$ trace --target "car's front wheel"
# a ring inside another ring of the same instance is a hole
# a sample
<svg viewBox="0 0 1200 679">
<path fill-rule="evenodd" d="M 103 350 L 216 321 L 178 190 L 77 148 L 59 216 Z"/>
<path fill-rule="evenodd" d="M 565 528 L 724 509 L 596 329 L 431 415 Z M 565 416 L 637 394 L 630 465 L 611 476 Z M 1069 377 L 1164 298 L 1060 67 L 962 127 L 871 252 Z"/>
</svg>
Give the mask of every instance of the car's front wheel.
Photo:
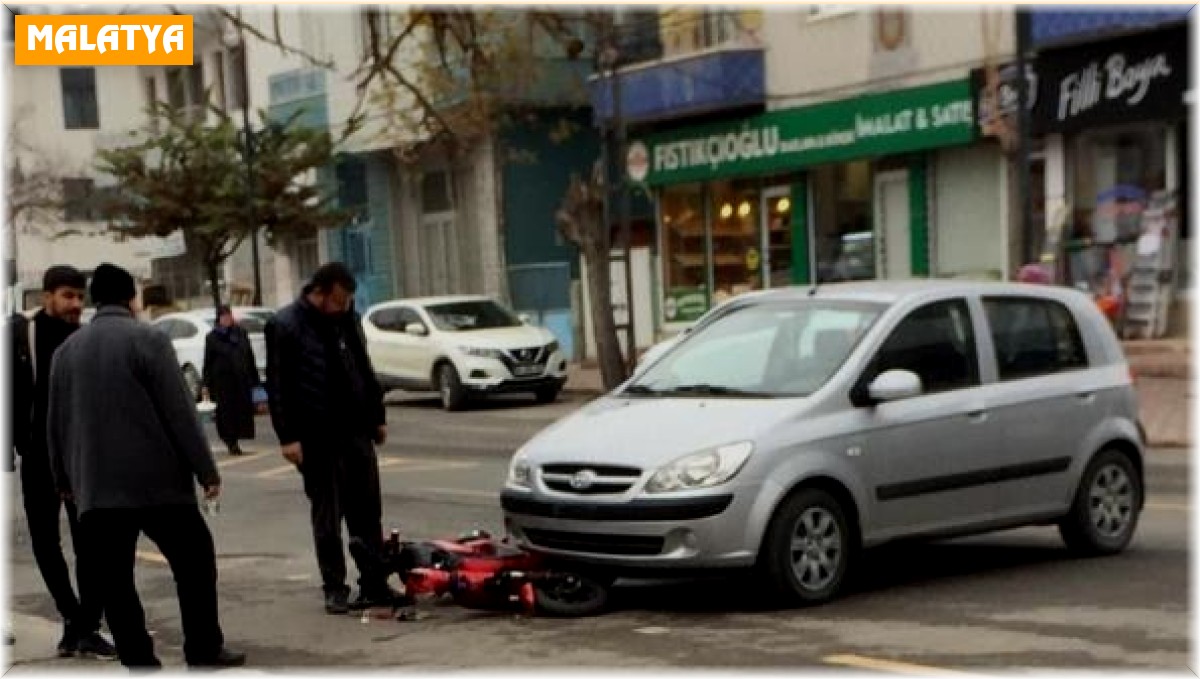
<svg viewBox="0 0 1200 679">
<path fill-rule="evenodd" d="M 759 568 L 770 590 L 789 604 L 810 605 L 826 602 L 837 595 L 846 577 L 852 556 L 854 542 L 845 509 L 833 495 L 819 488 L 804 488 L 792 494 L 779 506 L 768 527 L 759 559 Z"/>
<path fill-rule="evenodd" d="M 535 391 L 535 397 L 538 404 L 549 404 L 556 401 L 561 391 L 561 387 L 553 384 L 552 386 L 542 387 Z"/>
<path fill-rule="evenodd" d="M 1118 553 L 1127 547 L 1136 529 L 1142 504 L 1142 484 L 1134 464 L 1128 455 L 1116 450 L 1108 449 L 1095 456 L 1084 471 L 1069 514 L 1060 521 L 1059 528 L 1064 541 L 1072 550 L 1085 555 L 1104 555 Z"/>
<path fill-rule="evenodd" d="M 449 363 L 442 363 L 436 371 L 438 389 L 443 408 L 447 411 L 455 411 L 462 410 L 467 404 L 469 395 L 466 389 L 462 384 L 456 369 Z"/>
</svg>

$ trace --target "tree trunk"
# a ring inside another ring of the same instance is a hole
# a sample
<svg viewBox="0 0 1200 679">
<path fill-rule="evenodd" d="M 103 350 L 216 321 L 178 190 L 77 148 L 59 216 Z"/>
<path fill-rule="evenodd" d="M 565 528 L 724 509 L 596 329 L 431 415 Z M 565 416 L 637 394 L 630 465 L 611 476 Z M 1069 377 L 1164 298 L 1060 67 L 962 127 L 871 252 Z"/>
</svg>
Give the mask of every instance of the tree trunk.
<svg viewBox="0 0 1200 679">
<path fill-rule="evenodd" d="M 610 242 L 608 226 L 604 219 L 603 199 L 605 188 L 601 163 L 595 163 L 589 180 L 574 175 L 555 218 L 564 237 L 579 247 L 588 269 L 587 281 L 591 310 L 593 330 L 604 389 L 611 390 L 618 386 L 627 376 L 625 363 L 616 330 L 611 294 Z"/>
<path fill-rule="evenodd" d="M 219 285 L 219 271 L 222 260 L 210 256 L 205 258 L 205 265 L 207 277 L 210 287 L 210 292 L 213 303 L 214 310 L 220 307 L 222 303 Z"/>
<path fill-rule="evenodd" d="M 606 391 L 617 387 L 627 376 L 615 323 L 611 293 L 611 271 L 608 248 L 592 239 L 588 239 L 582 249 L 588 272 L 587 282 L 591 304 L 591 312 L 593 329 L 603 384 Z"/>
</svg>

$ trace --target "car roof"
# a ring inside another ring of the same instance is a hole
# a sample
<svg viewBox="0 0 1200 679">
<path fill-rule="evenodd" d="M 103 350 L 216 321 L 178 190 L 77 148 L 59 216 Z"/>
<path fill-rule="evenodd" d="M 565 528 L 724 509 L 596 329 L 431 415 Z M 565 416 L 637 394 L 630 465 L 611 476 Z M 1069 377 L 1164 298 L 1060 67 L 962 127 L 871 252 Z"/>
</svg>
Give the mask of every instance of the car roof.
<svg viewBox="0 0 1200 679">
<path fill-rule="evenodd" d="M 434 296 L 391 300 L 379 303 L 368 308 L 367 313 L 379 309 L 392 308 L 398 306 L 410 306 L 425 307 L 444 304 L 463 302 L 488 301 L 496 301 L 492 298 L 484 295 L 449 295 L 447 296 Z"/>
<path fill-rule="evenodd" d="M 824 300 L 873 302 L 891 305 L 906 299 L 948 294 L 977 295 L 1017 294 L 1055 299 L 1066 302 L 1077 302 L 1084 297 L 1078 290 L 1059 286 L 991 281 L 972 281 L 937 279 L 921 279 L 899 280 L 880 280 L 785 287 L 751 293 L 740 297 L 774 300 L 820 299 Z"/>
</svg>

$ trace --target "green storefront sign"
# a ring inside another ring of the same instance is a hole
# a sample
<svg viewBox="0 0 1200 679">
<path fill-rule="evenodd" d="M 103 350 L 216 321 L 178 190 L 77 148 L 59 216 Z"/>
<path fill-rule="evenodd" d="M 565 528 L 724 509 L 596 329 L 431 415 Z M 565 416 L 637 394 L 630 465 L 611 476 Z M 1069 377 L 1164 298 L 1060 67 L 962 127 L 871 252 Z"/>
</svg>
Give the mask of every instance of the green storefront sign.
<svg viewBox="0 0 1200 679">
<path fill-rule="evenodd" d="M 668 290 L 664 302 L 664 316 L 667 322 L 692 322 L 697 320 L 708 311 L 708 295 L 704 286 L 692 287 L 673 288 Z"/>
<path fill-rule="evenodd" d="M 633 179 L 655 186 L 788 171 L 799 167 L 971 143 L 976 135 L 969 79 L 954 81 L 799 108 L 770 112 L 742 120 L 698 127 L 650 136 L 631 145 L 630 154 L 646 161 L 638 164 Z"/>
</svg>

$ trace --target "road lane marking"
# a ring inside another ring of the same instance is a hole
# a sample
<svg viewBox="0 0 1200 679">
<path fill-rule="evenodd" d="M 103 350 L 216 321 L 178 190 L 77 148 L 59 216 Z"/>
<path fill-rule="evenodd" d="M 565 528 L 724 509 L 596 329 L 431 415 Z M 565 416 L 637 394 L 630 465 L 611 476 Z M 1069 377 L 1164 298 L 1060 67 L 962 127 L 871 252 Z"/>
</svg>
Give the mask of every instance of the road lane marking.
<svg viewBox="0 0 1200 679">
<path fill-rule="evenodd" d="M 923 675 L 944 675 L 967 676 L 965 673 L 938 667 L 868 657 L 850 654 L 830 655 L 821 659 L 824 663 L 893 673 Z"/>
<path fill-rule="evenodd" d="M 479 497 L 489 499 L 497 499 L 500 494 L 496 491 L 486 491 L 466 489 L 444 488 L 423 488 L 422 491 L 429 494 L 439 494 L 458 495 L 472 497 Z"/>
<path fill-rule="evenodd" d="M 1178 511 L 1185 512 L 1191 509 L 1190 505 L 1182 503 L 1145 502 L 1145 508 L 1149 510 L 1168 511 Z"/>
<path fill-rule="evenodd" d="M 254 478 L 273 478 L 278 477 L 290 471 L 296 471 L 296 466 L 290 463 L 254 474 Z"/>
<path fill-rule="evenodd" d="M 226 468 L 247 462 L 253 460 L 262 459 L 259 453 L 250 453 L 248 452 L 241 456 L 235 456 L 220 460 L 216 463 L 219 468 Z"/>
<path fill-rule="evenodd" d="M 155 551 L 137 550 L 136 553 L 136 557 L 141 560 L 159 564 L 168 564 L 167 559 L 161 554 Z"/>
<path fill-rule="evenodd" d="M 380 461 L 379 468 L 391 472 L 411 472 L 444 471 L 479 467 L 479 463 L 463 462 L 450 462 L 431 460 L 420 461 L 411 459 L 389 458 Z"/>
</svg>

